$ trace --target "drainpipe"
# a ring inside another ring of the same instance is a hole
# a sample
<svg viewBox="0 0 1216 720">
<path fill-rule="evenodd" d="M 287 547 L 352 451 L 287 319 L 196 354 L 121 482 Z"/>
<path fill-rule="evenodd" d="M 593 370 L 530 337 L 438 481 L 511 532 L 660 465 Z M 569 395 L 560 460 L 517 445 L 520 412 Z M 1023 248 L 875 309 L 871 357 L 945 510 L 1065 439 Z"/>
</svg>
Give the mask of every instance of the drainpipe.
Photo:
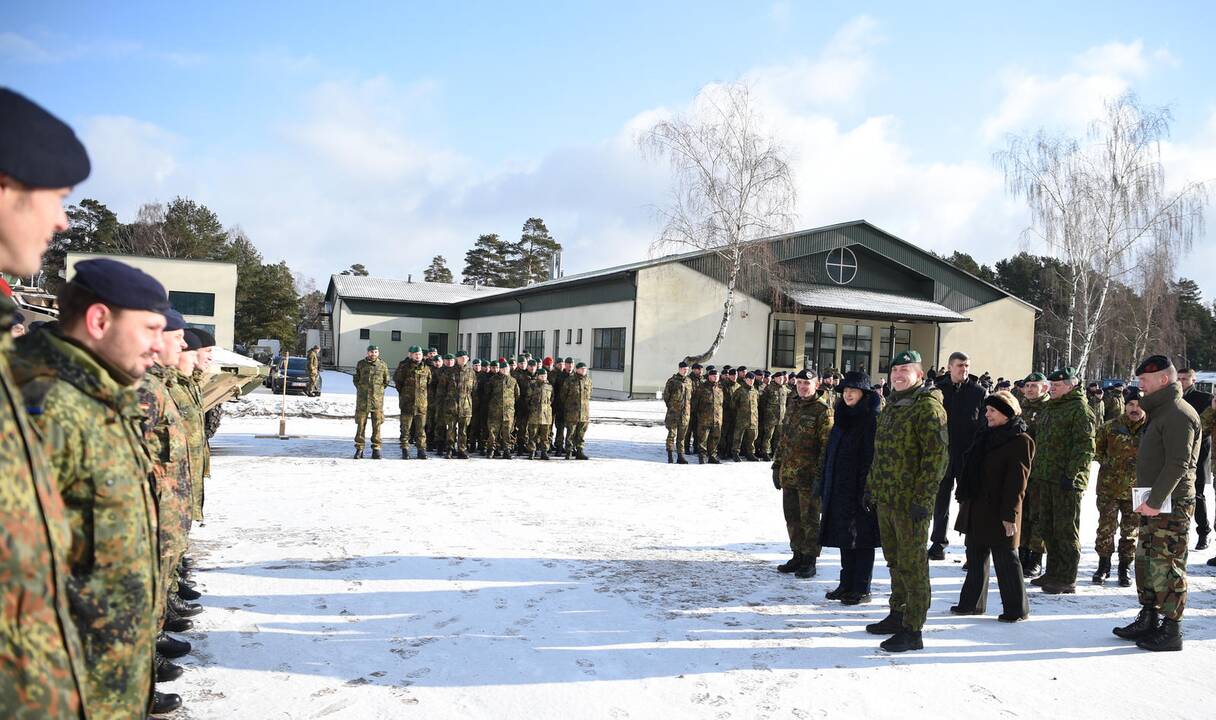
<svg viewBox="0 0 1216 720">
<path fill-rule="evenodd" d="M 638 302 L 637 300 L 638 274 L 633 272 L 633 279 L 634 293 L 630 334 L 630 373 L 628 398 L 633 400 L 634 394 L 634 377 L 636 369 L 635 361 L 637 356 L 635 352 L 637 332 L 636 329 L 637 307 Z"/>
<path fill-rule="evenodd" d="M 772 321 L 774 312 L 770 307 L 766 322 L 765 355 L 762 361 L 762 367 L 772 370 L 769 366 L 769 361 L 771 357 L 770 352 L 770 347 L 772 336 Z"/>
<path fill-rule="evenodd" d="M 519 354 L 520 344 L 522 341 L 522 302 L 519 298 L 515 298 L 519 309 L 517 325 L 516 344 L 513 354 L 517 356 Z"/>
</svg>

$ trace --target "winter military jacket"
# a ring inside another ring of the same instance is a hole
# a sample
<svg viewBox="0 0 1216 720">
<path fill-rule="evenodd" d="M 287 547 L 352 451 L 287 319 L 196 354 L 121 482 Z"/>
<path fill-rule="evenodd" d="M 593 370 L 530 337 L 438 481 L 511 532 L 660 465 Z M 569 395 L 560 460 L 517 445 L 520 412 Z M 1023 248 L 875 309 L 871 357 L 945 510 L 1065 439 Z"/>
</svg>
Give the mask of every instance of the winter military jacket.
<svg viewBox="0 0 1216 720">
<path fill-rule="evenodd" d="M 145 375 L 137 387 L 137 397 L 143 414 L 142 423 L 144 441 L 152 454 L 156 497 L 158 502 L 159 540 L 162 547 L 177 547 L 184 551 L 186 536 L 189 530 L 192 507 L 191 489 L 192 485 L 189 445 L 189 430 L 173 396 L 173 390 L 179 383 L 177 369 L 154 365 Z"/>
<path fill-rule="evenodd" d="M 1109 422 L 1121 416 L 1124 411 L 1124 402 L 1121 390 L 1111 388 L 1105 391 L 1102 401 L 1103 414 L 1101 422 Z"/>
<path fill-rule="evenodd" d="M 1201 427 L 1199 417 L 1191 406 L 1183 400 L 1180 384 L 1176 382 L 1142 397 L 1140 404 L 1149 417 L 1141 439 L 1136 468 L 1136 488 L 1152 488 L 1147 504 L 1159 509 L 1167 497 L 1171 498 L 1176 512 L 1180 503 L 1194 501 L 1196 472 L 1200 447 Z"/>
<path fill-rule="evenodd" d="M 1212 438 L 1216 435 L 1216 408 L 1209 407 L 1201 416 L 1202 431 L 1207 437 Z"/>
<path fill-rule="evenodd" d="M 487 419 L 492 422 L 499 422 L 510 419 L 514 419 L 516 402 L 520 394 L 516 380 L 507 373 L 500 373 L 490 378 L 487 385 Z"/>
<path fill-rule="evenodd" d="M 1104 415 L 1103 399 L 1101 395 L 1093 396 L 1087 394 L 1086 401 L 1095 419 L 1095 422 L 1100 422 Z"/>
<path fill-rule="evenodd" d="M 311 349 L 307 354 L 307 370 L 310 375 L 315 375 L 319 373 L 319 352 Z"/>
<path fill-rule="evenodd" d="M 930 512 L 949 459 L 949 445 L 946 410 L 943 405 L 941 390 L 923 383 L 905 390 L 893 392 L 889 403 L 879 416 L 876 432 L 874 458 L 869 479 L 872 495 L 879 505 L 905 512 L 917 507 Z"/>
<path fill-rule="evenodd" d="M 695 393 L 693 403 L 696 409 L 696 421 L 699 428 L 720 429 L 722 425 L 723 401 L 723 395 L 721 387 L 717 383 L 706 382 L 702 383 Z"/>
<path fill-rule="evenodd" d="M 192 519 L 198 521 L 203 519 L 202 509 L 205 490 L 205 480 L 209 473 L 209 447 L 207 441 L 201 390 L 193 375 L 187 376 L 179 371 L 175 371 L 176 383 L 170 389 L 185 423 L 190 459 Z"/>
<path fill-rule="evenodd" d="M 589 415 L 590 403 L 593 387 L 592 380 L 589 375 L 580 375 L 575 373 L 566 380 L 563 386 L 563 420 L 568 423 L 589 422 Z"/>
<path fill-rule="evenodd" d="M 1039 482 L 1071 487 L 1082 492 L 1088 485 L 1090 466 L 1094 453 L 1094 417 L 1084 397 L 1083 388 L 1077 386 L 1061 397 L 1048 400 L 1038 417 L 1035 437 L 1037 448 L 1031 475 L 1031 483 Z"/>
<path fill-rule="evenodd" d="M 357 363 L 354 379 L 357 397 L 356 406 L 356 412 L 382 412 L 384 393 L 389 381 L 388 366 L 380 359 L 371 360 L 364 358 Z"/>
<path fill-rule="evenodd" d="M 737 429 L 758 429 L 758 402 L 759 394 L 754 386 L 748 386 L 744 383 L 739 385 L 734 392 L 731 399 L 733 427 Z"/>
<path fill-rule="evenodd" d="M 692 384 L 688 377 L 675 373 L 666 383 L 662 397 L 666 405 L 665 425 L 687 424 L 690 418 L 691 406 Z"/>
<path fill-rule="evenodd" d="M 159 594 L 156 502 L 151 493 L 152 458 L 143 441 L 142 416 L 134 387 L 121 384 L 90 352 L 48 326 L 21 338 L 12 361 L 14 376 L 32 418 L 42 432 L 52 475 L 65 505 L 70 537 L 67 586 L 73 617 L 83 645 L 85 674 L 84 693 L 92 715 L 101 718 L 143 718 L 152 690 L 155 635 L 154 600 Z"/>
<path fill-rule="evenodd" d="M 943 397 L 943 405 L 947 411 L 950 459 L 946 474 L 954 478 L 962 471 L 962 459 L 978 431 L 986 426 L 985 415 L 985 400 L 987 392 L 974 375 L 970 375 L 961 383 L 955 384 L 948 374 L 938 380 L 937 387 Z"/>
<path fill-rule="evenodd" d="M 563 418 L 563 410 L 561 402 L 562 391 L 565 381 L 572 375 L 563 370 L 555 370 L 549 373 L 549 382 L 552 387 L 552 405 L 554 418 L 555 422 L 562 422 Z"/>
<path fill-rule="evenodd" d="M 1032 438 L 1036 437 L 1038 420 L 1046 404 L 1050 399 L 1049 395 L 1044 394 L 1035 400 L 1025 400 L 1021 403 L 1023 419 L 1027 425 L 1028 431 Z"/>
<path fill-rule="evenodd" d="M 1131 489 L 1134 485 L 1138 450 L 1141 436 L 1146 424 L 1146 419 L 1142 418 L 1139 422 L 1133 422 L 1125 413 L 1121 416 L 1102 425 L 1096 434 L 1095 447 L 1095 458 L 1100 464 L 1098 483 L 1096 492 L 1099 497 L 1118 499 L 1130 499 Z"/>
<path fill-rule="evenodd" d="M 412 415 L 425 414 L 427 410 L 427 389 L 431 376 L 431 369 L 421 362 L 417 362 L 408 357 L 399 363 L 394 373 L 393 380 L 398 393 L 400 410 L 403 415 Z"/>
<path fill-rule="evenodd" d="M 781 428 L 780 441 L 777 445 L 773 464 L 783 489 L 798 489 L 817 490 L 822 476 L 822 461 L 833 423 L 832 410 L 821 398 L 800 399 L 790 409 Z"/>
<path fill-rule="evenodd" d="M 552 423 L 553 416 L 552 409 L 552 387 L 547 381 L 534 381 L 532 389 L 528 396 L 528 423 L 532 425 L 548 425 Z"/>
<path fill-rule="evenodd" d="M 448 396 L 446 401 L 456 417 L 465 420 L 472 418 L 472 395 L 476 381 L 476 374 L 468 364 L 462 366 L 456 365 L 452 368 L 447 379 L 448 385 Z"/>
<path fill-rule="evenodd" d="M 84 656 L 79 635 L 69 611 L 68 577 L 71 529 L 41 441 L 11 373 L 8 357 L 14 343 L 10 331 L 15 305 L 5 296 L 0 294 L 0 590 L 0 718 L 80 718 L 81 696 L 85 681 Z"/>
</svg>

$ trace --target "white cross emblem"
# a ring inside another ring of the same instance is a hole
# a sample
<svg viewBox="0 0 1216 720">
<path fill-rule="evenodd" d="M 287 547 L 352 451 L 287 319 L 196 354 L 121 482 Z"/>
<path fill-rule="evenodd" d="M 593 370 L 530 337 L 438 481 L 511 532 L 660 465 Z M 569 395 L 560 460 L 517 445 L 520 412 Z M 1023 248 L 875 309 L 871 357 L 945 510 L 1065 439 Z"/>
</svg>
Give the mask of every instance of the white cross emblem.
<svg viewBox="0 0 1216 720">
<path fill-rule="evenodd" d="M 847 285 L 855 278 L 858 267 L 856 256 L 850 248 L 844 247 L 830 250 L 825 259 L 826 270 L 830 279 L 837 284 Z"/>
</svg>

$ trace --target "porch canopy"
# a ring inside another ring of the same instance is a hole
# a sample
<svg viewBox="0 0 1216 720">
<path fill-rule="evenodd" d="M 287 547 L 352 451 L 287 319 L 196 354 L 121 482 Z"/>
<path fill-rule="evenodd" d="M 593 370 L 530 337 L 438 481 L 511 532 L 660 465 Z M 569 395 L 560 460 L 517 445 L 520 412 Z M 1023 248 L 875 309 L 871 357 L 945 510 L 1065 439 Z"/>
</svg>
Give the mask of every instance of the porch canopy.
<svg viewBox="0 0 1216 720">
<path fill-rule="evenodd" d="M 784 294 L 804 311 L 861 318 L 872 318 L 896 321 L 923 321 L 948 323 L 972 321 L 971 319 L 940 304 L 931 301 L 877 291 L 838 286 L 791 283 L 784 290 Z"/>
</svg>

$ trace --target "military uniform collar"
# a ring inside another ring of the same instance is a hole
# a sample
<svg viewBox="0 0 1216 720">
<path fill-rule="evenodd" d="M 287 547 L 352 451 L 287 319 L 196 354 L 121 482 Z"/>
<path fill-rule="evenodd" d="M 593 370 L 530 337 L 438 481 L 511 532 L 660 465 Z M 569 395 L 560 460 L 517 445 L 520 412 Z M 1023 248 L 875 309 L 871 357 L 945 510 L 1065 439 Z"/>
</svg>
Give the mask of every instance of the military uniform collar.
<svg viewBox="0 0 1216 720">
<path fill-rule="evenodd" d="M 115 379 L 110 370 L 89 350 L 49 328 L 44 328 L 30 335 L 28 341 L 48 367 L 55 372 L 57 378 L 71 385 L 84 394 L 125 414 L 140 415 L 135 393 L 131 386 L 125 386 Z"/>
<path fill-rule="evenodd" d="M 1182 395 L 1180 383 L 1174 382 L 1154 392 L 1143 396 L 1140 402 L 1142 407 L 1151 419 L 1154 410 L 1181 399 Z"/>
</svg>

